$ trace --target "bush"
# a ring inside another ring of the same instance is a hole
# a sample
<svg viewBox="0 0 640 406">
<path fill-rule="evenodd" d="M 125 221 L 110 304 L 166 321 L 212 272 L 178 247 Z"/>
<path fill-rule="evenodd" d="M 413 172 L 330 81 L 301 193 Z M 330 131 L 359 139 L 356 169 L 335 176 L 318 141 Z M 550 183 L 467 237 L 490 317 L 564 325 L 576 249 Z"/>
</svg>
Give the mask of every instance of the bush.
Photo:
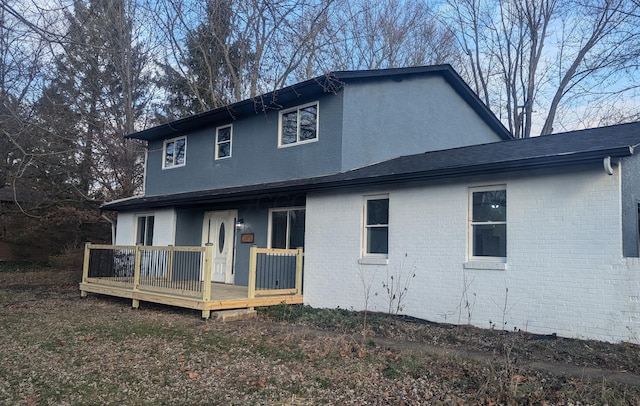
<svg viewBox="0 0 640 406">
<path fill-rule="evenodd" d="M 84 248 L 77 248 L 67 247 L 59 254 L 50 256 L 48 261 L 50 266 L 54 268 L 64 270 L 81 269 L 83 265 L 84 253 Z"/>
</svg>

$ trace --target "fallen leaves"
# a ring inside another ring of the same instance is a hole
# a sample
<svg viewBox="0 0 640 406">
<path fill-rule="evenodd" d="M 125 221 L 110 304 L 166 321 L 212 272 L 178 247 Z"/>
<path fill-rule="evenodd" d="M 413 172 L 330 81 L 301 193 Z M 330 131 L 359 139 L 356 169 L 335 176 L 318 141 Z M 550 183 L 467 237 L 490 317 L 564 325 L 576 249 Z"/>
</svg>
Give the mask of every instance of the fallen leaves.
<svg viewBox="0 0 640 406">
<path fill-rule="evenodd" d="M 580 360 L 584 363 L 597 363 L 601 357 L 634 373 L 640 360 L 636 345 L 606 346 L 599 343 L 578 343 L 575 350 L 563 352 L 565 342 L 560 339 L 539 342 L 527 336 L 499 334 L 468 328 L 447 327 L 391 320 L 387 326 L 369 334 L 366 343 L 359 333 L 340 329 L 321 331 L 305 325 L 284 324 L 258 319 L 241 323 L 201 323 L 193 312 L 147 304 L 143 311 L 130 311 L 128 301 L 103 297 L 80 300 L 75 285 L 59 291 L 48 289 L 48 296 L 27 306 L 12 306 L 0 315 L 0 404 L 168 404 L 373 404 L 413 405 L 418 404 L 574 404 L 615 403 L 616 398 L 635 404 L 640 398 L 640 387 L 610 385 L 609 381 L 590 386 L 580 377 L 567 378 L 529 369 L 520 362 L 528 357 Z M 503 354 L 493 352 L 506 339 L 513 340 L 514 353 L 518 354 L 518 368 L 507 368 Z M 11 296 L 12 303 L 31 300 L 35 293 L 22 291 Z M 471 359 L 472 352 L 488 354 L 485 360 Z M 150 333 L 138 326 L 148 326 Z"/>
</svg>

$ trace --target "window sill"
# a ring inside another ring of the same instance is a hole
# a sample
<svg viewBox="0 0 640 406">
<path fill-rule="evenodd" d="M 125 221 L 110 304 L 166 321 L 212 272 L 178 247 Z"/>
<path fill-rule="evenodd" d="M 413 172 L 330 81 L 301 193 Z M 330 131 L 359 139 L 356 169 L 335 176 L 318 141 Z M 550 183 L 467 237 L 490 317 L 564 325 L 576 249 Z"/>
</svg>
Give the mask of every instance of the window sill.
<svg viewBox="0 0 640 406">
<path fill-rule="evenodd" d="M 491 262 L 473 261 L 463 263 L 464 269 L 487 270 L 491 270 L 506 271 L 507 269 L 507 262 Z"/>
<path fill-rule="evenodd" d="M 388 258 L 384 258 L 364 257 L 366 258 L 361 258 L 358 260 L 358 264 L 363 265 L 388 265 Z"/>
<path fill-rule="evenodd" d="M 185 167 L 186 166 L 186 162 L 185 164 L 176 165 L 165 167 L 163 165 L 162 170 L 169 170 L 179 168 Z"/>
<path fill-rule="evenodd" d="M 302 141 L 298 141 L 286 144 L 282 144 L 279 140 L 278 148 L 285 148 L 292 147 L 300 145 L 308 144 L 313 143 L 318 141 L 317 137 L 313 139 L 311 139 Z"/>
</svg>

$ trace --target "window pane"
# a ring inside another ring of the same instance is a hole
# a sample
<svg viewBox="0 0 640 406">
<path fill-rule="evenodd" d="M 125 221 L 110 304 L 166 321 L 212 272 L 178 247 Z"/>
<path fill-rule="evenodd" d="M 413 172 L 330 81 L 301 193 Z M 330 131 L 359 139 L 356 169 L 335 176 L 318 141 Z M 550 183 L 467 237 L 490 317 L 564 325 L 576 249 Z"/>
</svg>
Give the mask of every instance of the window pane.
<svg viewBox="0 0 640 406">
<path fill-rule="evenodd" d="M 138 217 L 137 222 L 136 244 L 136 245 L 140 244 L 144 244 L 145 231 L 146 221 L 146 217 Z"/>
<path fill-rule="evenodd" d="M 229 141 L 231 137 L 231 129 L 230 127 L 226 127 L 218 130 L 218 143 L 222 142 Z"/>
<path fill-rule="evenodd" d="M 297 111 L 293 111 L 282 115 L 282 143 L 283 145 L 297 142 Z"/>
<path fill-rule="evenodd" d="M 185 162 L 185 153 L 186 139 L 175 140 L 175 165 L 183 165 Z"/>
<path fill-rule="evenodd" d="M 372 227 L 367 229 L 367 254 L 388 254 L 388 227 Z"/>
<path fill-rule="evenodd" d="M 389 204 L 389 199 L 377 199 L 375 200 L 367 200 L 367 225 L 379 225 L 383 224 L 386 225 L 388 224 Z"/>
<path fill-rule="evenodd" d="M 473 256 L 506 257 L 506 224 L 495 224 L 491 225 L 473 225 Z"/>
<path fill-rule="evenodd" d="M 317 122 L 317 106 L 315 105 L 304 108 L 300 110 L 300 141 L 315 139 L 316 138 Z"/>
<path fill-rule="evenodd" d="M 174 162 L 173 158 L 174 152 L 174 142 L 170 142 L 166 144 L 165 155 L 165 167 L 169 167 L 173 166 Z"/>
<path fill-rule="evenodd" d="M 271 248 L 286 248 L 286 239 L 287 217 L 287 211 L 274 211 L 272 213 L 271 244 Z"/>
<path fill-rule="evenodd" d="M 147 219 L 146 226 L 146 235 L 144 244 L 147 245 L 153 245 L 153 241 L 154 221 L 154 216 L 149 216 L 145 218 Z"/>
<path fill-rule="evenodd" d="M 289 248 L 297 248 L 304 247 L 304 242 L 305 210 L 291 210 L 289 215 L 290 225 L 290 235 Z"/>
<path fill-rule="evenodd" d="M 218 248 L 220 253 L 222 253 L 224 249 L 225 239 L 225 225 L 223 221 L 220 225 L 218 243 Z"/>
<path fill-rule="evenodd" d="M 230 143 L 223 143 L 218 145 L 218 158 L 230 157 Z"/>
<path fill-rule="evenodd" d="M 498 190 L 494 191 L 473 192 L 473 212 L 472 217 L 473 221 L 506 221 L 506 190 Z"/>
</svg>

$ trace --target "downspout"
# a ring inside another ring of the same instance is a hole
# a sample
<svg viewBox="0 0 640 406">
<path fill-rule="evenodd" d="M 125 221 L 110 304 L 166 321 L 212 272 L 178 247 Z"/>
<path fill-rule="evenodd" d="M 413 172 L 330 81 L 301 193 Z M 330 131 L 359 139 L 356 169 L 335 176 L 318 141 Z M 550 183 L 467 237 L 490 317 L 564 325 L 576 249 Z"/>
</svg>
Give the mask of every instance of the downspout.
<svg viewBox="0 0 640 406">
<path fill-rule="evenodd" d="M 142 192 L 142 196 L 146 196 L 146 185 L 147 175 L 148 155 L 148 144 L 144 152 L 144 160 L 143 171 Z"/>
<path fill-rule="evenodd" d="M 608 156 L 603 159 L 603 165 L 605 172 L 609 175 L 613 175 L 613 169 L 612 165 L 611 156 Z"/>
<path fill-rule="evenodd" d="M 115 246 L 116 230 L 115 224 L 105 213 L 101 213 L 101 218 L 102 218 L 109 222 L 111 226 L 111 244 Z"/>
</svg>

